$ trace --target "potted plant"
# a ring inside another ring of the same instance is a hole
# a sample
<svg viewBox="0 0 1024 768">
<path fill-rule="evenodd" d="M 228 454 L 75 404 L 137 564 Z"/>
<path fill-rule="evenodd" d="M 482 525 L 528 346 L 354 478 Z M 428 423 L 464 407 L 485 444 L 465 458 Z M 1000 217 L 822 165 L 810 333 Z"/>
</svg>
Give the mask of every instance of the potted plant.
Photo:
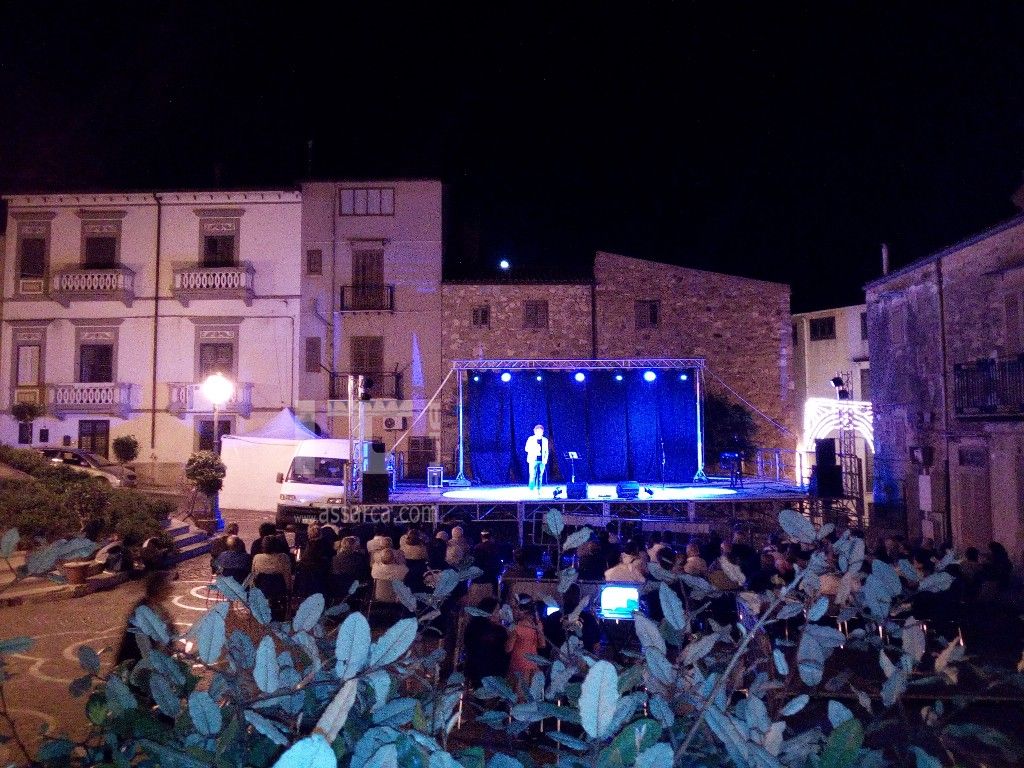
<svg viewBox="0 0 1024 768">
<path fill-rule="evenodd" d="M 226 467 L 217 455 L 211 451 L 197 451 L 188 460 L 185 467 L 185 475 L 196 493 L 204 495 L 208 502 L 208 513 L 206 517 L 197 519 L 197 524 L 209 532 L 220 530 L 223 526 L 217 503 L 217 495 L 223 484 L 223 479 L 226 473 Z"/>
<path fill-rule="evenodd" d="M 111 444 L 114 455 L 119 464 L 123 466 L 133 461 L 138 457 L 140 448 L 138 441 L 133 435 L 123 435 L 114 439 Z"/>
</svg>

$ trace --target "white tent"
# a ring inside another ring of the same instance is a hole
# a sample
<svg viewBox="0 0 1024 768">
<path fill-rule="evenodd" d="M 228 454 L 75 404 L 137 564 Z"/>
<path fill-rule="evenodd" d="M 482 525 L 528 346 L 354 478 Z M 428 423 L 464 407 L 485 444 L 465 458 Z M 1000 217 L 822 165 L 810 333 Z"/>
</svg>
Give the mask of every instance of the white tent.
<svg viewBox="0 0 1024 768">
<path fill-rule="evenodd" d="M 226 435 L 222 438 L 221 457 L 226 467 L 226 473 L 219 499 L 221 508 L 227 510 L 276 511 L 280 486 L 276 482 L 277 473 L 286 473 L 298 446 L 303 440 L 318 439 L 316 435 L 297 420 L 289 408 L 285 408 L 260 429 L 243 435 Z"/>
</svg>

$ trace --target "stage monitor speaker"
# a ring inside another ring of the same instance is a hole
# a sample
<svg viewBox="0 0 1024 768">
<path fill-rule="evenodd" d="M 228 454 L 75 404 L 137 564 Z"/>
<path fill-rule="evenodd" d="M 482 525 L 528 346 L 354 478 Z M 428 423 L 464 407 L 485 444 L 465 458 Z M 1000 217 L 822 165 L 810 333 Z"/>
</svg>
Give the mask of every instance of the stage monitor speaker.
<svg viewBox="0 0 1024 768">
<path fill-rule="evenodd" d="M 843 497 L 843 484 L 841 467 L 837 465 L 823 465 L 819 464 L 816 468 L 816 478 L 817 482 L 816 495 L 822 498 L 839 498 Z"/>
<path fill-rule="evenodd" d="M 616 490 L 617 498 L 622 499 L 637 499 L 640 492 L 640 486 L 638 482 L 634 481 L 624 481 L 616 484 Z"/>
<path fill-rule="evenodd" d="M 829 465 L 836 465 L 836 442 L 834 438 L 827 438 L 815 440 L 816 463 L 819 467 Z"/>
<path fill-rule="evenodd" d="M 362 480 L 362 502 L 365 504 L 385 504 L 389 503 L 389 476 L 386 474 L 364 474 Z"/>
<path fill-rule="evenodd" d="M 588 498 L 588 484 L 585 482 L 568 482 L 566 487 L 567 489 L 567 498 L 579 500 Z"/>
</svg>

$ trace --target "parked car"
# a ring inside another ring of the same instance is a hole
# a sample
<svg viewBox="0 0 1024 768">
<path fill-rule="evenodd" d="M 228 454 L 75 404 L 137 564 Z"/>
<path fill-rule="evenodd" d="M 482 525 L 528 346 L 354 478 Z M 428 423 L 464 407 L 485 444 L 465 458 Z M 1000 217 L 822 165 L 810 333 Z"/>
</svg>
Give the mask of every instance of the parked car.
<svg viewBox="0 0 1024 768">
<path fill-rule="evenodd" d="M 82 449 L 61 447 L 44 447 L 36 449 L 52 462 L 65 465 L 73 469 L 103 480 L 107 482 L 113 487 L 135 487 L 137 483 L 136 473 L 131 469 L 113 462 L 104 457 L 90 451 Z"/>
</svg>

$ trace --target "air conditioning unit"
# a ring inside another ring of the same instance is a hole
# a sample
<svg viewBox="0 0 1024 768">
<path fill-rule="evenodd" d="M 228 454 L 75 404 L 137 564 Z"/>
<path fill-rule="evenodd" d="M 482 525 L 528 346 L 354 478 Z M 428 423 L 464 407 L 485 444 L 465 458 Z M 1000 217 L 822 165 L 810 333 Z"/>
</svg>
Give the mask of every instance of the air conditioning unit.
<svg viewBox="0 0 1024 768">
<path fill-rule="evenodd" d="M 383 422 L 384 429 L 390 431 L 405 431 L 408 427 L 408 417 L 386 417 Z"/>
</svg>

